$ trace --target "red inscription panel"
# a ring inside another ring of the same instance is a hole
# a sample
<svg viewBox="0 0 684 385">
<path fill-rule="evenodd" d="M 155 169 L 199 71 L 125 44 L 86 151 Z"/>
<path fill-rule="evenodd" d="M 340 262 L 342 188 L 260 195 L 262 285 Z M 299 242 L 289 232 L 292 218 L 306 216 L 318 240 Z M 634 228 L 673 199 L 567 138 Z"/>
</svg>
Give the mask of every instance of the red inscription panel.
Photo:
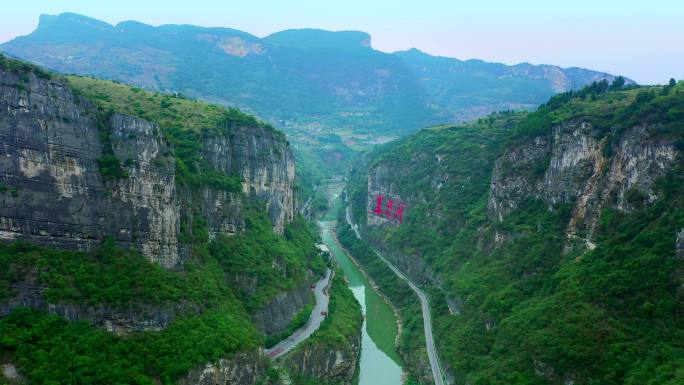
<svg viewBox="0 0 684 385">
<path fill-rule="evenodd" d="M 395 199 L 387 198 L 384 194 L 379 194 L 375 196 L 375 206 L 371 213 L 378 217 L 382 217 L 386 218 L 391 221 L 395 221 L 400 224 L 404 223 L 403 222 L 403 217 L 405 210 L 406 206 L 404 202 L 401 202 Z"/>
</svg>

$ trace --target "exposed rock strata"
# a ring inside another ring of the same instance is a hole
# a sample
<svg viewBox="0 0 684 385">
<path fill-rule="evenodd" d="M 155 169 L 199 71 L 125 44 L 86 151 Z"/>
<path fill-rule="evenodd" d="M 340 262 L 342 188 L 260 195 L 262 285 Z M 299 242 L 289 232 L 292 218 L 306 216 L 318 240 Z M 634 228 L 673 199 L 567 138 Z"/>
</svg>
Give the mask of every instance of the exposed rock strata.
<svg viewBox="0 0 684 385">
<path fill-rule="evenodd" d="M 294 195 L 294 161 L 287 143 L 282 135 L 266 128 L 236 127 L 205 135 L 202 156 L 216 169 L 226 174 L 238 174 L 243 180 L 241 193 L 222 191 L 207 187 L 198 193 L 177 188 L 175 181 L 175 161 L 172 149 L 158 126 L 137 117 L 114 114 L 104 123 L 108 126 L 112 152 L 122 164 L 127 176 L 116 180 L 106 179 L 100 172 L 98 161 L 108 150 L 102 141 L 95 106 L 84 98 L 74 95 L 67 84 L 60 80 L 40 78 L 31 73 L 21 76 L 0 69 L 0 182 L 5 193 L 0 194 L 0 240 L 23 239 L 60 248 L 86 250 L 100 243 L 104 237 L 111 236 L 121 247 L 135 247 L 151 260 L 171 269 L 182 265 L 184 253 L 178 241 L 181 219 L 199 208 L 207 221 L 210 235 L 240 232 L 244 227 L 244 207 L 248 198 L 264 201 L 276 232 L 282 234 L 286 223 L 293 219 L 296 207 Z"/>
<path fill-rule="evenodd" d="M 306 378 L 321 379 L 325 379 L 331 383 L 346 385 L 351 385 L 355 372 L 360 350 L 361 337 L 359 332 L 354 341 L 350 341 L 342 348 L 338 348 L 332 349 L 324 344 L 312 344 L 306 343 L 292 352 L 285 356 L 283 364 L 287 368 L 291 375 L 301 376 Z"/>
</svg>

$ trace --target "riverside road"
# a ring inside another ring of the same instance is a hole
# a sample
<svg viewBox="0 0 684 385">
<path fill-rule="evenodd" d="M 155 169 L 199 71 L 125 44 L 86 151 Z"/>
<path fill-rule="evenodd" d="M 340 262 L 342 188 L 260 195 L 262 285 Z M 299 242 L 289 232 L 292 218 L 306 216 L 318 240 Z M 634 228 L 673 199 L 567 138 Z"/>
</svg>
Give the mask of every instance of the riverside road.
<svg viewBox="0 0 684 385">
<path fill-rule="evenodd" d="M 392 263 L 375 250 L 373 250 L 378 257 L 399 277 L 408 283 L 412 290 L 416 293 L 420 300 L 423 317 L 424 331 L 428 356 L 435 384 L 436 385 L 443 385 L 445 383 L 439 363 L 437 351 L 434 342 L 431 321 L 431 316 L 428 298 L 424 292 L 409 278 Z M 346 220 L 355 233 L 358 239 L 363 239 L 355 226 L 352 222 L 351 217 L 350 206 L 346 206 Z"/>
<path fill-rule="evenodd" d="M 327 269 L 324 277 L 319 280 L 315 285 L 314 291 L 315 297 L 315 304 L 310 317 L 306 324 L 292 334 L 292 335 L 271 348 L 265 350 L 266 355 L 273 359 L 278 358 L 292 350 L 300 343 L 305 340 L 318 329 L 325 318 L 324 312 L 327 314 L 329 302 L 329 295 L 328 291 L 332 275 L 331 269 Z"/>
</svg>

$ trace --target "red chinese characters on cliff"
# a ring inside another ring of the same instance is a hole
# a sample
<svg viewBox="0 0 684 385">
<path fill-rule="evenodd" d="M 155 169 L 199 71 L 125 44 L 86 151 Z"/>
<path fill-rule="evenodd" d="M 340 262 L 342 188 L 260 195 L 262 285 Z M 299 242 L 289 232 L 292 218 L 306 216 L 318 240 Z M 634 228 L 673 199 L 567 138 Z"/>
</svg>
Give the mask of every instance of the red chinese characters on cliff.
<svg viewBox="0 0 684 385">
<path fill-rule="evenodd" d="M 390 220 L 396 220 L 399 224 L 403 223 L 403 216 L 405 209 L 405 204 L 396 200 L 389 198 L 382 194 L 378 194 L 375 198 L 375 208 L 370 212 L 377 216 L 386 218 Z"/>
</svg>

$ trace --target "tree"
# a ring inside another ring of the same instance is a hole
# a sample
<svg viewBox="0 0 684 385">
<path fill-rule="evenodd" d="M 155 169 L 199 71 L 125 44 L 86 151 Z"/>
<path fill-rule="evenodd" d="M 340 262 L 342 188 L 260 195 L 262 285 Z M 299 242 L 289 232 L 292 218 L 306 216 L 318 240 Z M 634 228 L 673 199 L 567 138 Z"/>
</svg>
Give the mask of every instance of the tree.
<svg viewBox="0 0 684 385">
<path fill-rule="evenodd" d="M 676 81 L 673 77 L 669 81 L 668 85 L 664 86 L 661 92 L 661 95 L 665 95 L 669 94 L 670 90 L 674 88 L 677 82 Z"/>
<path fill-rule="evenodd" d="M 655 95 L 651 92 L 647 91 L 641 91 L 637 94 L 636 99 L 636 103 L 639 104 L 644 104 L 648 102 L 653 99 Z"/>
<path fill-rule="evenodd" d="M 625 84 L 625 78 L 622 76 L 617 76 L 613 81 L 610 88 L 612 90 L 618 90 L 622 88 Z"/>
</svg>

